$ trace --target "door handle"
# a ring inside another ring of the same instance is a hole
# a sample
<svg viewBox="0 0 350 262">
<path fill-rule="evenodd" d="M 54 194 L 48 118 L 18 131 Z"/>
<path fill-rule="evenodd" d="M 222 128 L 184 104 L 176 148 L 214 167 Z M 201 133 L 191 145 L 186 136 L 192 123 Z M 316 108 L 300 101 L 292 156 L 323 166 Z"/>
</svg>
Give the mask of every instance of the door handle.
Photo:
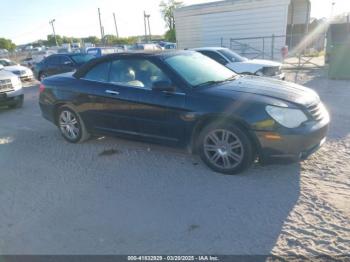
<svg viewBox="0 0 350 262">
<path fill-rule="evenodd" d="M 117 91 L 109 90 L 104 91 L 108 94 L 117 95 L 121 94 Z"/>
</svg>

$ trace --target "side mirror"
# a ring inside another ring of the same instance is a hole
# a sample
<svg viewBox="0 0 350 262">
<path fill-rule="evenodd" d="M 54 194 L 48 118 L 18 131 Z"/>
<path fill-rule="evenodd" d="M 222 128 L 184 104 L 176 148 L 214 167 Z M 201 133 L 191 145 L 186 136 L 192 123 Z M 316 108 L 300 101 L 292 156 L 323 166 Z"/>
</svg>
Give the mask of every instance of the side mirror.
<svg viewBox="0 0 350 262">
<path fill-rule="evenodd" d="M 70 61 L 66 61 L 62 64 L 69 66 L 73 66 L 73 63 Z"/>
<path fill-rule="evenodd" d="M 167 81 L 156 81 L 158 82 L 154 82 L 152 88 L 153 91 L 164 92 L 175 92 L 175 87 L 171 82 Z"/>
</svg>

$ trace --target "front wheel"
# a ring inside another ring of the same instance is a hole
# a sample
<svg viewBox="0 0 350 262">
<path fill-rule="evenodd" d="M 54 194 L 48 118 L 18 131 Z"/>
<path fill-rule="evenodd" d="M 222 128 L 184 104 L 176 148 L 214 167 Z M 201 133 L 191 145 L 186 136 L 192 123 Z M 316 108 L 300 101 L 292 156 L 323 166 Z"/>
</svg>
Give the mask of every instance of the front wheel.
<svg viewBox="0 0 350 262">
<path fill-rule="evenodd" d="M 22 108 L 23 106 L 24 101 L 23 97 L 18 100 L 20 101 L 18 101 L 14 104 L 9 106 L 10 109 L 15 109 Z"/>
<path fill-rule="evenodd" d="M 78 114 L 71 109 L 67 107 L 61 107 L 58 112 L 57 117 L 57 123 L 61 133 L 64 139 L 71 143 L 77 143 L 82 142 L 86 140 L 90 137 L 89 133 L 88 133 L 82 120 Z"/>
<path fill-rule="evenodd" d="M 233 175 L 242 172 L 249 167 L 250 167 L 254 159 L 254 152 L 252 143 L 249 138 L 242 129 L 234 125 L 228 124 L 213 124 L 206 127 L 201 133 L 199 139 L 199 153 L 202 160 L 213 170 L 220 173 Z"/>
</svg>

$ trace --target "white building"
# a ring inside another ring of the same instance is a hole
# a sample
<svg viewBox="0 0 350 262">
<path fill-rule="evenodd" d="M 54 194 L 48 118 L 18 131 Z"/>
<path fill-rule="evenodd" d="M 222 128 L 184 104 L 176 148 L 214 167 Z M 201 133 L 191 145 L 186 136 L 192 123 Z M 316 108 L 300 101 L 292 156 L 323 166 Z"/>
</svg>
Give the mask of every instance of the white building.
<svg viewBox="0 0 350 262">
<path fill-rule="evenodd" d="M 245 55 L 252 57 L 268 57 L 278 59 L 281 55 L 280 49 L 284 46 L 289 45 L 290 49 L 297 44 L 297 41 L 301 39 L 300 34 L 307 32 L 310 18 L 310 10 L 311 5 L 309 0 L 228 0 L 188 6 L 180 8 L 175 11 L 175 16 L 177 40 L 179 49 L 192 48 L 208 46 L 225 46 Z M 292 33 L 295 37 L 291 37 Z"/>
</svg>

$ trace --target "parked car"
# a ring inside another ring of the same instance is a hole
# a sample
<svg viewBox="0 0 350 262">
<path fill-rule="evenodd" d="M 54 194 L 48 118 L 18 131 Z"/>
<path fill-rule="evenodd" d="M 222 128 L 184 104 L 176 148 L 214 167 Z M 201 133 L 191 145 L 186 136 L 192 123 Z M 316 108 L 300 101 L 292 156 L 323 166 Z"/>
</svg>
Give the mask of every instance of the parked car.
<svg viewBox="0 0 350 262">
<path fill-rule="evenodd" d="M 136 43 L 128 48 L 128 50 L 135 50 L 135 51 L 139 50 L 156 51 L 162 50 L 162 47 L 160 45 L 152 43 Z"/>
<path fill-rule="evenodd" d="M 7 55 L 9 53 L 7 49 L 0 49 L 0 55 Z"/>
<path fill-rule="evenodd" d="M 186 51 L 114 54 L 99 58 L 89 62 L 73 74 L 69 73 L 47 78 L 41 83 L 39 103 L 42 113 L 45 118 L 57 125 L 63 137 L 69 142 L 76 143 L 88 139 L 90 134 L 100 133 L 140 139 L 148 141 L 186 147 L 199 154 L 205 163 L 214 170 L 222 173 L 233 174 L 238 173 L 249 167 L 256 158 L 263 162 L 284 159 L 290 161 L 305 159 L 319 148 L 325 141 L 329 123 L 329 115 L 316 92 L 300 85 L 256 76 L 240 76 L 213 60 L 196 52 Z"/>
<path fill-rule="evenodd" d="M 37 63 L 35 63 L 33 58 L 32 57 L 28 57 L 26 58 L 21 61 L 21 65 L 29 68 L 32 70 L 33 70 L 34 66 Z"/>
<path fill-rule="evenodd" d="M 94 58 L 94 56 L 88 54 L 70 53 L 65 54 L 55 54 L 50 56 L 46 58 L 41 62 L 36 64 L 34 72 L 36 78 L 40 81 L 45 77 L 57 74 L 74 71 L 85 63 Z"/>
<path fill-rule="evenodd" d="M 25 66 L 33 70 L 36 64 L 40 62 L 47 57 L 53 54 L 56 54 L 56 50 L 44 50 L 46 51 L 32 52 L 29 57 L 26 58 L 21 61 L 21 65 Z"/>
<path fill-rule="evenodd" d="M 8 71 L 4 70 L 4 66 L 0 65 L 0 106 L 7 106 L 11 108 L 17 108 L 22 107 L 24 95 L 23 96 L 22 84 L 18 76 Z"/>
<path fill-rule="evenodd" d="M 100 57 L 105 55 L 110 54 L 122 52 L 124 51 L 123 49 L 116 47 L 94 47 L 92 48 L 88 48 L 86 51 L 87 54 L 92 55 L 96 57 Z"/>
<path fill-rule="evenodd" d="M 162 47 L 166 50 L 172 49 L 176 49 L 177 48 L 177 44 L 175 43 L 167 43 Z"/>
<path fill-rule="evenodd" d="M 218 62 L 237 73 L 240 74 L 263 76 L 274 78 L 281 80 L 285 80 L 285 74 L 281 71 L 282 67 L 282 64 L 278 62 L 268 60 L 254 59 L 250 59 L 243 57 L 238 54 L 227 48 L 219 47 L 206 47 L 202 48 L 198 48 L 192 49 L 203 54 L 213 59 Z"/>
<path fill-rule="evenodd" d="M 4 68 L 4 70 L 9 71 L 18 76 L 19 77 L 21 81 L 29 81 L 33 80 L 33 73 L 31 69 L 27 67 L 23 66 L 8 59 L 3 59 L 5 58 L 1 59 L 0 58 L 0 63 Z"/>
</svg>

